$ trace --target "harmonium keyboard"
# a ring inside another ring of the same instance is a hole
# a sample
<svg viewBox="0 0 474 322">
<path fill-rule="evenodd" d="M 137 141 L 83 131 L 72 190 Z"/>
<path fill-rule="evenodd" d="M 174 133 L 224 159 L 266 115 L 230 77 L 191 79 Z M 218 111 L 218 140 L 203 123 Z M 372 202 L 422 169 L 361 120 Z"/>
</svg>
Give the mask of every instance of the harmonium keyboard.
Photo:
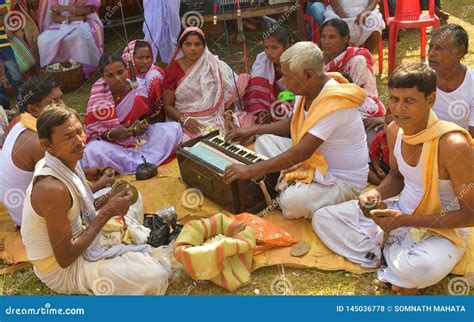
<svg viewBox="0 0 474 322">
<path fill-rule="evenodd" d="M 236 180 L 229 185 L 223 182 L 223 175 L 227 165 L 236 164 L 248 165 L 268 159 L 241 145 L 225 143 L 223 136 L 217 130 L 206 135 L 193 139 L 180 145 L 177 151 L 177 157 L 182 179 L 190 187 L 199 189 L 204 195 L 230 212 L 236 214 L 244 212 L 257 213 L 266 207 L 267 203 L 261 185 L 265 184 L 269 197 L 274 198 L 277 193 L 275 189 L 279 173 L 274 173 L 249 180 Z"/>
</svg>

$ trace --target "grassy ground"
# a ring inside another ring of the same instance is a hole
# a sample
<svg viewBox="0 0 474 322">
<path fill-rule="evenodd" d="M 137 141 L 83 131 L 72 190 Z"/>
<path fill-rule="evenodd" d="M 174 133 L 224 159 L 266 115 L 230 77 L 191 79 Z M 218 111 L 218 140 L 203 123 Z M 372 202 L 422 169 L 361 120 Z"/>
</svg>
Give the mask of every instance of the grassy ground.
<svg viewBox="0 0 474 322">
<path fill-rule="evenodd" d="M 373 281 L 377 277 L 374 273 L 359 275 L 355 275 L 344 272 L 327 272 L 314 269 L 307 269 L 285 268 L 283 273 L 278 267 L 270 267 L 260 269 L 252 274 L 252 282 L 240 289 L 233 294 L 251 295 L 258 294 L 271 294 L 279 291 L 278 285 L 285 284 L 288 294 L 303 295 L 359 295 L 376 294 L 387 295 L 392 294 L 388 289 L 375 286 Z M 27 267 L 12 274 L 0 276 L 0 294 L 11 295 L 21 294 L 36 295 L 47 295 L 54 294 L 35 277 L 31 267 Z M 452 15 L 449 22 L 461 24 L 468 32 L 471 38 L 469 54 L 464 58 L 465 65 L 474 66 L 474 6 L 471 0 L 461 0 L 457 1 L 445 1 L 443 9 Z M 182 274 L 177 274 L 171 281 L 167 294 L 174 295 L 208 295 L 227 294 L 223 289 L 205 281 L 196 282 Z M 398 62 L 413 61 L 419 60 L 419 32 L 415 30 L 406 30 L 401 33 L 398 48 Z M 208 40 L 210 50 L 221 57 L 238 70 L 242 69 L 242 52 L 239 46 L 232 45 L 231 50 L 227 50 L 225 34 Z M 88 80 L 79 90 L 65 95 L 66 104 L 81 112 L 85 111 L 91 84 L 99 77 L 95 76 Z M 125 44 L 122 30 L 107 30 L 106 37 L 106 51 L 121 51 Z M 247 35 L 250 64 L 262 48 L 258 41 L 257 33 Z M 448 283 L 453 276 L 449 276 L 437 284 L 424 290 L 422 294 L 448 294 Z M 384 101 L 386 97 L 387 71 L 387 50 L 385 49 L 384 56 L 384 73 L 378 76 L 378 83 L 379 93 Z M 129 27 L 129 39 L 142 37 L 141 28 L 135 27 Z M 471 278 L 471 288 L 470 295 L 474 295 L 474 282 Z M 383 47 L 387 48 L 386 40 Z"/>
</svg>

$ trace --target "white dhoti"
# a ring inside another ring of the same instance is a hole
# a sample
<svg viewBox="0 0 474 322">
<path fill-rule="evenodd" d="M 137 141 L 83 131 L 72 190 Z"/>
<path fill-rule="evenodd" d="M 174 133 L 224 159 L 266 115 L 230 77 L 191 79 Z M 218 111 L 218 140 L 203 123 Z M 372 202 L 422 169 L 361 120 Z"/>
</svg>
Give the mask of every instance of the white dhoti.
<svg viewBox="0 0 474 322">
<path fill-rule="evenodd" d="M 22 238 L 28 258 L 34 266 L 35 275 L 52 290 L 60 294 L 113 295 L 162 295 L 166 292 L 171 269 L 170 261 L 171 247 L 152 248 L 144 244 L 121 245 L 114 249 L 117 245 L 100 246 L 93 242 L 88 248 L 95 247 L 95 253 L 102 257 L 92 261 L 86 259 L 88 249 L 71 264 L 63 269 L 57 262 L 49 236 L 46 219 L 36 213 L 31 203 L 32 182 L 27 190 L 23 215 Z M 40 160 L 35 170 L 34 180 L 37 176 L 45 176 L 50 175 L 63 182 L 68 189 L 72 198 L 72 204 L 68 216 L 71 222 L 72 238 L 77 238 L 84 230 L 82 196 L 75 192 L 73 185 L 62 178 L 58 171 L 45 166 L 44 160 Z M 136 232 L 140 230 L 140 223 L 143 218 L 143 206 L 140 198 L 131 208 L 125 219 L 129 229 Z M 85 182 L 85 178 L 80 167 L 76 166 L 76 172 L 83 177 L 80 182 Z M 100 194 L 106 191 L 105 189 L 97 193 Z M 147 229 L 143 226 L 141 230 Z M 106 254 L 109 250 L 113 251 Z"/>
<path fill-rule="evenodd" d="M 110 259 L 105 259 L 95 262 L 90 262 L 86 260 L 81 256 L 72 264 L 65 269 L 59 268 L 46 275 L 43 275 L 35 269 L 36 275 L 52 290 L 60 294 L 113 295 L 164 295 L 168 286 L 168 279 L 170 275 L 170 265 L 153 257 L 149 254 L 130 252 L 124 254 Z"/>
<path fill-rule="evenodd" d="M 315 211 L 323 207 L 340 203 L 356 198 L 361 190 L 349 184 L 332 176 L 330 182 L 321 183 L 313 182 L 309 184 L 301 183 L 290 185 L 283 189 L 279 197 L 279 204 L 282 210 L 283 216 L 288 219 L 303 218 L 311 218 Z M 291 146 L 291 139 L 274 135 L 262 135 L 255 141 L 255 148 L 256 152 L 270 158 L 274 157 L 288 150 Z"/>
<path fill-rule="evenodd" d="M 461 259 L 464 253 L 464 249 L 458 247 L 449 240 L 445 238 L 428 234 L 419 242 L 414 241 L 411 235 L 409 227 L 403 227 L 392 231 L 387 239 L 383 252 L 387 266 L 378 270 L 378 279 L 405 288 L 424 288 L 435 284 L 447 276 L 454 267 Z M 358 205 L 358 200 L 352 200 L 338 205 L 330 206 L 317 210 L 312 220 L 312 226 L 319 237 L 331 250 L 353 262 L 367 268 L 374 268 L 380 266 L 382 249 L 383 231 L 373 220 L 364 216 Z M 395 201 L 386 201 L 389 209 L 397 209 Z"/>
</svg>

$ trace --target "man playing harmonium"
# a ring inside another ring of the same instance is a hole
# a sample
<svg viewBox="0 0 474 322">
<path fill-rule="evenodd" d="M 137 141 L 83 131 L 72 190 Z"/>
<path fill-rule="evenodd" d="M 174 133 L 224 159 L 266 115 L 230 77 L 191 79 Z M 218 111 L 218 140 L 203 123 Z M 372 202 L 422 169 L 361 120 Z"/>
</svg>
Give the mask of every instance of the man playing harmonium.
<svg viewBox="0 0 474 322">
<path fill-rule="evenodd" d="M 235 164 L 228 166 L 223 179 L 228 183 L 238 179 L 247 179 L 283 170 L 279 185 L 280 191 L 279 203 L 286 218 L 311 218 L 319 208 L 339 203 L 356 198 L 367 184 L 368 168 L 366 137 L 362 120 L 358 108 L 364 101 L 366 94 L 361 88 L 354 84 L 350 84 L 339 74 L 332 74 L 339 82 L 323 72 L 323 56 L 321 51 L 313 42 L 299 42 L 288 49 L 280 56 L 284 83 L 287 89 L 300 96 L 296 101 L 294 113 L 292 117 L 274 123 L 235 130 L 227 134 L 226 140 L 230 142 L 244 142 L 253 136 L 260 135 L 255 144 L 255 151 L 271 159 L 246 166 Z"/>
</svg>

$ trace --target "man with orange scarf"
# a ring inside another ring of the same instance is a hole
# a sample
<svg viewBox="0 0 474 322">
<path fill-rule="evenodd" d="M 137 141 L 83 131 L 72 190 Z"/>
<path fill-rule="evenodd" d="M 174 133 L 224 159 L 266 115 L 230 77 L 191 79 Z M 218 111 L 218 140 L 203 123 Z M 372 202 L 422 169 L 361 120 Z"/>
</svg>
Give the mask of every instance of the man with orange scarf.
<svg viewBox="0 0 474 322">
<path fill-rule="evenodd" d="M 366 98 L 365 92 L 355 84 L 350 84 L 339 74 L 328 75 L 323 72 L 323 56 L 321 50 L 311 42 L 299 42 L 285 51 L 280 58 L 284 84 L 288 90 L 298 95 L 295 110 L 292 117 L 271 124 L 261 125 L 236 130 L 227 135 L 226 140 L 244 142 L 254 135 L 260 135 L 255 144 L 255 150 L 271 159 L 246 166 L 234 164 L 226 169 L 224 179 L 229 183 L 238 179 L 246 179 L 283 170 L 279 187 L 282 191 L 279 198 L 279 203 L 286 218 L 311 218 L 318 208 L 343 202 L 357 197 L 367 183 L 368 174 L 366 137 L 362 120 L 358 108 Z"/>
<path fill-rule="evenodd" d="M 356 200 L 319 209 L 313 217 L 313 227 L 320 238 L 333 251 L 362 266 L 371 268 L 378 267 L 384 257 L 386 265 L 378 270 L 378 277 L 381 281 L 390 283 L 394 292 L 402 294 L 416 294 L 418 290 L 436 284 L 448 275 L 464 254 L 470 227 L 474 226 L 474 186 L 472 173 L 473 163 L 473 141 L 468 131 L 453 123 L 439 120 L 431 109 L 436 99 L 436 73 L 423 63 L 408 63 L 399 66 L 389 78 L 389 106 L 395 120 L 389 125 L 387 133 L 390 156 L 390 173 L 378 187 L 364 193 Z M 389 199 L 398 196 L 397 200 Z"/>
</svg>

